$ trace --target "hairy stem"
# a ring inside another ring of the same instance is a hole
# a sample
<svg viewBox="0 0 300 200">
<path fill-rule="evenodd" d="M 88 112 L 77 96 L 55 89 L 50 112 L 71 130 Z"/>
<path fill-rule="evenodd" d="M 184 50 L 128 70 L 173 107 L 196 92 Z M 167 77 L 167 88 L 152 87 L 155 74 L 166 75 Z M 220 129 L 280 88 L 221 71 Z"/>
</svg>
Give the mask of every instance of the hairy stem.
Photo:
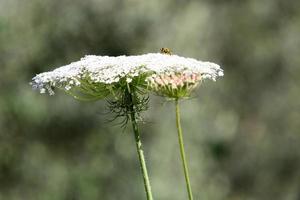
<svg viewBox="0 0 300 200">
<path fill-rule="evenodd" d="M 180 118 L 180 113 L 178 99 L 175 100 L 176 112 L 176 123 L 178 134 L 178 139 L 180 148 L 180 152 L 182 161 L 182 164 L 184 169 L 184 173 L 186 184 L 189 200 L 193 200 L 193 198 L 191 186 L 189 178 L 189 174 L 186 160 L 185 155 L 184 145 L 183 140 L 182 132 Z"/>
<path fill-rule="evenodd" d="M 140 134 L 137 123 L 136 118 L 136 114 L 134 108 L 134 102 L 132 97 L 132 93 L 129 92 L 129 100 L 131 101 L 130 108 L 130 118 L 131 120 L 134 133 L 137 151 L 140 164 L 141 171 L 143 176 L 144 185 L 147 198 L 147 200 L 153 200 L 151 189 L 150 182 L 148 174 L 145 160 L 143 151 L 141 139 Z"/>
</svg>

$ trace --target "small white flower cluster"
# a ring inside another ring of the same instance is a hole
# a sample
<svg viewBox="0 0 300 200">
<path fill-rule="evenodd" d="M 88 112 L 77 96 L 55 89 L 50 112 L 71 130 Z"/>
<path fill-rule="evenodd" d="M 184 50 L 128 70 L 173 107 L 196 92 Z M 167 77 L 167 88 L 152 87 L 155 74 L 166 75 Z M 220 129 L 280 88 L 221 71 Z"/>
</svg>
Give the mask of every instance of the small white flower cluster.
<svg viewBox="0 0 300 200">
<path fill-rule="evenodd" d="M 74 87 L 80 87 L 82 81 L 87 81 L 90 83 L 101 83 L 107 85 L 119 82 L 120 79 L 126 77 L 126 82 L 130 83 L 134 77 L 138 76 L 145 71 L 142 66 L 138 63 L 132 64 L 126 56 L 111 57 L 107 56 L 99 56 L 89 55 L 91 56 L 86 56 L 79 61 L 70 64 L 65 66 L 60 67 L 54 70 L 49 72 L 45 72 L 37 75 L 33 78 L 31 84 L 34 89 L 39 89 L 42 94 L 48 91 L 50 95 L 54 94 L 52 87 L 57 87 L 62 88 L 68 91 Z"/>
<path fill-rule="evenodd" d="M 52 71 L 39 74 L 34 77 L 31 83 L 33 88 L 39 89 L 42 94 L 48 91 L 50 95 L 53 93 L 52 87 L 57 87 L 65 89 L 67 91 L 75 87 L 80 87 L 83 81 L 87 81 L 91 84 L 98 84 L 111 85 L 117 83 L 121 80 L 125 80 L 129 84 L 136 77 L 140 76 L 142 74 L 149 74 L 145 81 L 150 85 L 158 81 L 158 77 L 162 78 L 168 76 L 173 77 L 177 77 L 176 84 L 183 84 L 184 82 L 199 81 L 203 79 L 210 79 L 215 80 L 219 76 L 223 76 L 223 71 L 219 65 L 213 63 L 198 61 L 191 58 L 186 58 L 175 55 L 170 55 L 158 53 L 150 53 L 148 54 L 133 56 L 119 56 L 115 57 L 103 56 L 93 56 L 95 55 L 86 56 L 79 61 L 63 66 Z M 183 78 L 179 78 L 182 76 L 177 76 L 179 74 L 183 74 Z"/>
<path fill-rule="evenodd" d="M 152 75 L 146 78 L 146 82 L 151 90 L 160 95 L 165 96 L 172 98 L 180 98 L 189 96 L 193 89 L 197 87 L 200 82 L 205 79 L 210 79 L 215 81 L 218 76 L 223 76 L 223 71 L 220 66 L 214 63 L 198 61 L 194 59 L 190 58 L 185 58 L 174 55 L 164 55 L 167 56 L 174 57 L 171 59 L 161 67 L 157 68 Z"/>
</svg>

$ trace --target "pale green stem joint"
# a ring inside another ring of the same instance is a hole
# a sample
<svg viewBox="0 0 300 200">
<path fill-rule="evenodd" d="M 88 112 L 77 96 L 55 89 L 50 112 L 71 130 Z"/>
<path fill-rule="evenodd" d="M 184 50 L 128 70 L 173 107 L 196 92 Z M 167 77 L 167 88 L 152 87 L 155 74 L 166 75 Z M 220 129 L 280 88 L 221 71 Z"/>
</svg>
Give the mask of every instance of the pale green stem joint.
<svg viewBox="0 0 300 200">
<path fill-rule="evenodd" d="M 186 160 L 185 155 L 184 145 L 183 140 L 181 124 L 180 119 L 180 113 L 178 99 L 175 100 L 176 112 L 176 123 L 178 134 L 178 139 L 180 148 L 180 152 L 182 161 L 182 164 L 184 169 L 184 173 L 186 184 L 189 200 L 193 200 L 193 198 L 191 186 L 189 178 L 189 174 Z"/>
</svg>

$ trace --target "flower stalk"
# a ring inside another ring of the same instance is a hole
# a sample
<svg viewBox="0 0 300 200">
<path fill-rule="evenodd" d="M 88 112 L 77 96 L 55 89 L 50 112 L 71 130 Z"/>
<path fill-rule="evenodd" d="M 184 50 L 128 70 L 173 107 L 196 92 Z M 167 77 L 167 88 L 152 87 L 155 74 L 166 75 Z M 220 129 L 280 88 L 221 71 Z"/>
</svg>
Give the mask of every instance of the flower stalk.
<svg viewBox="0 0 300 200">
<path fill-rule="evenodd" d="M 146 165 L 145 156 L 144 158 L 143 148 L 141 140 L 141 138 L 137 122 L 135 108 L 134 109 L 135 103 L 135 99 L 133 95 L 137 95 L 132 91 L 126 91 L 126 92 L 128 96 L 129 103 L 130 119 L 131 121 L 134 134 L 137 151 L 139 160 L 140 167 L 143 178 L 144 185 L 145 191 L 147 198 L 147 200 L 153 200 L 153 198 L 151 188 L 150 181 Z M 128 90 L 130 89 L 129 87 Z"/>
<path fill-rule="evenodd" d="M 178 133 L 178 140 L 180 148 L 180 151 L 184 173 L 186 184 L 189 200 L 193 200 L 193 198 L 191 186 L 189 178 L 189 175 L 187 163 L 185 155 L 185 152 L 183 138 L 181 125 L 180 118 L 180 112 L 178 98 L 175 100 L 176 114 L 176 125 Z"/>
</svg>

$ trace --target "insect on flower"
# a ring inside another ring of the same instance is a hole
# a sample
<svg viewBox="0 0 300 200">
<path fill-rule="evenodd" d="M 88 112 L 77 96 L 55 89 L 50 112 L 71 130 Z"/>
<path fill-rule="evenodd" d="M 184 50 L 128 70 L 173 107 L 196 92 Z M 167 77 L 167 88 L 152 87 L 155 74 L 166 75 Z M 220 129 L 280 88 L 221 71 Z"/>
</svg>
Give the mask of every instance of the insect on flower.
<svg viewBox="0 0 300 200">
<path fill-rule="evenodd" d="M 165 54 L 172 55 L 172 51 L 168 48 L 161 48 L 160 50 L 162 54 Z"/>
</svg>

